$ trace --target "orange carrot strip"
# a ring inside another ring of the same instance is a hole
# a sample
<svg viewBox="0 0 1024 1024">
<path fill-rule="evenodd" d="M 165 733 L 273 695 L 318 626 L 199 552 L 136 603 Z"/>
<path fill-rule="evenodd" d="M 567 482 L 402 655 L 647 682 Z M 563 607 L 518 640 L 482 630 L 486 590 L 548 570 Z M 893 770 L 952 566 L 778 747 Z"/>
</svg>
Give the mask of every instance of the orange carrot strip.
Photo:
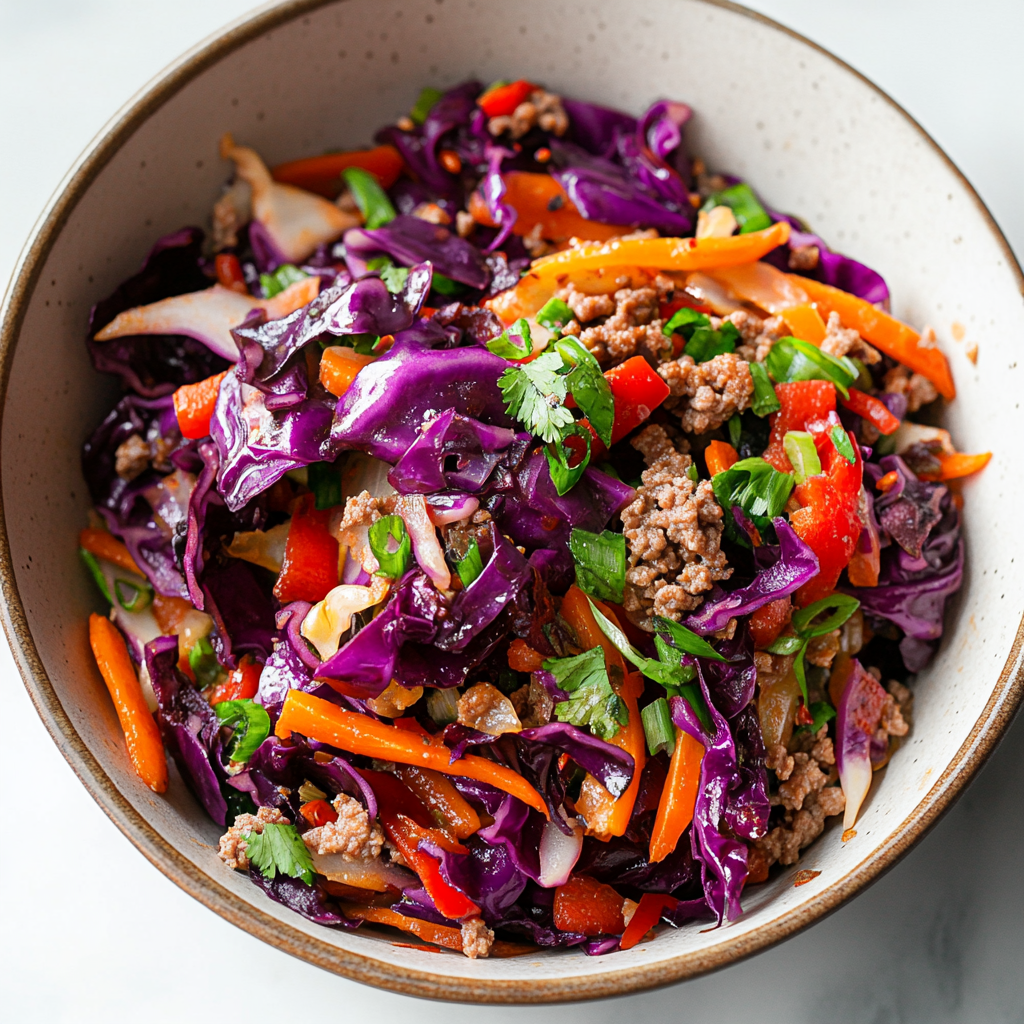
<svg viewBox="0 0 1024 1024">
<path fill-rule="evenodd" d="M 939 452 L 936 457 L 941 467 L 939 474 L 921 474 L 922 479 L 942 481 L 963 477 L 978 472 L 988 464 L 992 457 L 992 453 L 970 454 L 961 453 L 949 454 Z"/>
<path fill-rule="evenodd" d="M 692 821 L 699 784 L 700 770 L 705 748 L 699 741 L 682 730 L 676 730 L 676 745 L 670 763 L 669 771 L 658 807 L 650 843 L 650 862 L 659 862 L 674 851 L 681 836 Z"/>
<path fill-rule="evenodd" d="M 625 676 L 626 668 L 624 658 L 599 627 L 593 614 L 587 597 L 577 585 L 573 584 L 566 593 L 559 610 L 560 615 L 575 633 L 581 647 L 585 652 L 599 645 L 603 648 L 607 667 L 620 679 Z M 594 601 L 601 613 L 617 624 L 618 620 L 614 613 L 603 603 Z"/>
<path fill-rule="evenodd" d="M 509 768 L 475 755 L 468 755 L 450 764 L 450 751 L 445 745 L 427 741 L 411 732 L 396 728 L 355 712 L 344 711 L 327 701 L 297 690 L 289 690 L 275 732 L 280 738 L 287 738 L 293 731 L 354 754 L 434 769 L 443 774 L 471 778 L 488 783 L 516 797 L 548 817 L 548 810 L 540 794 L 521 776 Z"/>
<path fill-rule="evenodd" d="M 864 339 L 911 370 L 920 373 L 931 381 L 944 397 L 951 400 L 955 397 L 956 391 L 947 359 L 940 349 L 922 343 L 921 336 L 911 328 L 864 300 L 834 287 L 798 275 L 788 275 L 793 283 L 804 289 L 823 315 L 836 311 L 845 327 L 856 329 Z"/>
<path fill-rule="evenodd" d="M 730 443 L 714 440 L 708 446 L 705 450 L 705 460 L 708 471 L 712 477 L 728 469 L 737 462 L 739 458 L 738 454 Z"/>
<path fill-rule="evenodd" d="M 80 531 L 79 537 L 80 547 L 84 549 L 97 557 L 117 565 L 121 568 L 139 575 L 144 575 L 135 562 L 125 545 L 111 534 L 103 529 L 87 527 Z"/>
<path fill-rule="evenodd" d="M 464 839 L 478 831 L 481 826 L 479 815 L 447 778 L 432 769 L 402 765 L 396 767 L 395 773 L 424 804 L 433 817 L 444 827 L 450 829 L 457 839 Z"/>
<path fill-rule="evenodd" d="M 347 903 L 340 906 L 345 916 L 354 920 L 362 920 L 393 927 L 411 933 L 426 941 L 455 950 L 462 951 L 462 939 L 461 930 L 416 918 L 407 917 L 389 908 L 383 907 L 373 907 Z"/>
<path fill-rule="evenodd" d="M 194 384 L 180 386 L 174 393 L 173 400 L 179 427 L 183 436 L 189 439 L 202 439 L 210 433 L 210 422 L 215 409 L 221 383 L 228 371 L 224 371 Z"/>
<path fill-rule="evenodd" d="M 128 754 L 136 772 L 149 788 L 158 793 L 166 792 L 168 778 L 166 758 L 158 727 L 148 707 L 124 640 L 117 628 L 107 619 L 93 613 L 89 620 L 90 642 L 96 662 L 115 706 L 125 737 Z"/>
<path fill-rule="evenodd" d="M 780 314 L 789 328 L 793 336 L 820 347 L 826 335 L 826 325 L 817 309 L 809 304 L 800 304 L 786 309 Z"/>
<path fill-rule="evenodd" d="M 339 397 L 347 391 L 361 369 L 374 361 L 374 357 L 367 354 L 360 354 L 346 346 L 335 345 L 327 347 L 322 353 L 319 374 L 321 384 L 332 394 Z"/>
<path fill-rule="evenodd" d="M 360 167 L 375 175 L 383 189 L 389 189 L 401 172 L 403 165 L 402 157 L 393 146 L 385 144 L 369 150 L 334 153 L 292 161 L 273 167 L 272 174 L 274 180 L 320 194 L 329 199 L 336 199 L 342 188 L 342 171 L 350 167 Z"/>
</svg>

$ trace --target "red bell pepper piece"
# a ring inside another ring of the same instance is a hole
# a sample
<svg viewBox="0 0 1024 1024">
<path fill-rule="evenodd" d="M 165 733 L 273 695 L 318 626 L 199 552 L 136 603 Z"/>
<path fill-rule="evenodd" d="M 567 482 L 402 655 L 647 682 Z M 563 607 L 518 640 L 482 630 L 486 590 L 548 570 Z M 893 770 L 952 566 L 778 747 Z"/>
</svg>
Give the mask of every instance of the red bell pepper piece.
<svg viewBox="0 0 1024 1024">
<path fill-rule="evenodd" d="M 240 661 L 238 667 L 230 672 L 226 681 L 215 688 L 210 698 L 211 705 L 224 701 L 233 700 L 252 699 L 257 693 L 263 666 L 255 661 L 250 655 L 246 655 Z"/>
<path fill-rule="evenodd" d="M 221 382 L 229 371 L 225 371 L 197 383 L 181 386 L 174 392 L 173 401 L 180 431 L 186 439 L 200 439 L 209 435 L 212 416 L 214 412 Z"/>
<path fill-rule="evenodd" d="M 554 901 L 553 920 L 557 930 L 581 933 L 590 937 L 601 935 L 613 935 L 622 933 L 625 927 L 623 913 L 624 899 L 610 886 L 585 875 L 575 875 L 564 885 L 556 889 Z"/>
<path fill-rule="evenodd" d="M 278 165 L 272 169 L 272 177 L 276 181 L 314 192 L 332 200 L 340 193 L 343 182 L 341 177 L 342 171 L 350 167 L 359 167 L 373 174 L 384 190 L 391 187 L 397 179 L 403 168 L 403 159 L 395 147 L 388 143 L 369 150 L 332 153 L 301 159 Z"/>
<path fill-rule="evenodd" d="M 764 650 L 776 640 L 792 617 L 792 606 L 790 597 L 786 596 L 768 603 L 755 611 L 749 621 L 750 631 L 757 649 Z"/>
<path fill-rule="evenodd" d="M 306 494 L 299 499 L 291 520 L 281 572 L 274 588 L 274 594 L 282 604 L 300 600 L 314 603 L 323 599 L 338 583 L 339 544 L 337 540 L 327 531 L 331 510 L 315 510 L 313 494 Z"/>
<path fill-rule="evenodd" d="M 520 104 L 525 101 L 537 87 L 526 80 L 518 80 L 509 84 L 497 86 L 488 90 L 477 99 L 477 103 L 484 111 L 488 117 L 511 115 Z"/>
<path fill-rule="evenodd" d="M 621 938 L 619 948 L 623 950 L 631 948 L 639 943 L 643 938 L 659 921 L 663 912 L 666 908 L 673 909 L 678 905 L 678 900 L 673 897 L 664 894 L 650 893 L 644 893 L 641 897 L 640 901 Z"/>
<path fill-rule="evenodd" d="M 796 605 L 803 607 L 831 593 L 855 551 L 860 537 L 862 524 L 857 511 L 862 483 L 862 463 L 860 447 L 851 436 L 850 441 L 855 454 L 855 461 L 852 465 L 837 451 L 830 435 L 832 423 L 807 423 L 814 438 L 824 472 L 807 478 L 794 492 L 802 507 L 791 514 L 790 522 L 794 530 L 814 552 L 819 561 L 819 573 L 798 589 L 795 596 Z"/>
<path fill-rule="evenodd" d="M 426 807 L 399 779 L 386 773 L 364 770 L 362 774 L 370 783 L 378 802 L 380 822 L 388 838 L 397 848 L 411 868 L 416 872 L 440 913 L 450 920 L 460 920 L 465 917 L 479 914 L 479 907 L 462 892 L 446 881 L 441 873 L 439 860 L 420 849 L 420 843 L 427 838 L 441 848 L 457 852 L 466 852 L 466 848 L 439 829 L 431 827 L 432 820 Z"/>
<path fill-rule="evenodd" d="M 775 392 L 781 404 L 780 410 L 770 416 L 771 431 L 769 444 L 763 455 L 764 459 L 781 472 L 792 472 L 793 468 L 783 447 L 783 440 L 787 432 L 794 430 L 806 430 L 808 422 L 825 419 L 836 409 L 836 393 L 834 385 L 828 381 L 810 380 L 775 385 Z"/>
<path fill-rule="evenodd" d="M 337 820 L 338 816 L 332 806 L 326 800 L 319 799 L 305 803 L 300 807 L 300 811 L 304 818 L 314 827 L 319 827 Z"/>
<path fill-rule="evenodd" d="M 234 254 L 220 253 L 215 256 L 215 269 L 217 281 L 221 286 L 245 295 L 250 295 L 249 291 L 240 262 Z"/>
<path fill-rule="evenodd" d="M 882 434 L 887 435 L 892 434 L 900 426 L 900 420 L 892 414 L 886 406 L 878 399 L 854 388 L 849 388 L 849 399 L 840 399 L 844 407 L 872 423 Z"/>
</svg>

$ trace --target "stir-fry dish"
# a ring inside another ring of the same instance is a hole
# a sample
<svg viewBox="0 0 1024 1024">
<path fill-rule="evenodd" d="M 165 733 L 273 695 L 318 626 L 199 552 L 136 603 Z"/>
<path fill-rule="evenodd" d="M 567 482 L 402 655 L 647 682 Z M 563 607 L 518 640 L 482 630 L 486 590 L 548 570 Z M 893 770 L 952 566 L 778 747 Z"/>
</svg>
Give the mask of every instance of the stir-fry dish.
<svg viewBox="0 0 1024 1024">
<path fill-rule="evenodd" d="M 836 841 L 851 841 L 873 778 L 911 727 L 912 679 L 932 659 L 963 570 L 960 481 L 990 458 L 960 453 L 937 421 L 955 386 L 936 337 L 892 318 L 884 279 L 765 204 L 749 183 L 711 171 L 685 148 L 686 104 L 658 101 L 639 119 L 519 81 L 424 90 L 408 114 L 378 133 L 376 148 L 304 158 L 272 168 L 226 134 L 219 145 L 229 178 L 205 231 L 191 226 L 157 240 L 141 271 L 93 308 L 87 344 L 96 370 L 119 377 L 124 394 L 83 447 L 83 468 L 95 507 L 80 550 L 110 613 L 90 617 L 89 638 L 138 775 L 156 793 L 168 788 L 168 760 L 221 830 L 219 857 L 276 901 L 324 927 L 389 926 L 397 938 L 481 957 L 576 946 L 592 956 L 631 948 L 662 926 L 736 920 L 745 890 L 793 864 L 833 819 Z"/>
</svg>

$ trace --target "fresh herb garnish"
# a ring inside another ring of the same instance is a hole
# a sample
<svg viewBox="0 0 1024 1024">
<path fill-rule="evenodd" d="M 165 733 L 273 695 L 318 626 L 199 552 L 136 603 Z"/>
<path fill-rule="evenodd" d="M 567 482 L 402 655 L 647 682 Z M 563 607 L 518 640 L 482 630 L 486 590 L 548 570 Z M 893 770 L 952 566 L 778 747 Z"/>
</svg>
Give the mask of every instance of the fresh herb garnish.
<svg viewBox="0 0 1024 1024">
<path fill-rule="evenodd" d="M 740 336 L 736 327 L 728 321 L 723 322 L 717 330 L 711 327 L 709 316 L 687 307 L 683 307 L 677 311 L 663 327 L 663 334 L 670 337 L 673 332 L 679 333 L 687 340 L 683 351 L 698 363 L 706 362 L 718 355 L 733 352 Z"/>
<path fill-rule="evenodd" d="M 661 633 L 666 633 L 673 646 L 679 650 L 694 656 L 723 662 L 728 660 L 716 651 L 710 643 L 686 627 L 667 618 L 659 616 L 654 621 L 656 629 Z"/>
<path fill-rule="evenodd" d="M 808 477 L 820 474 L 822 470 L 820 459 L 812 435 L 805 431 L 788 431 L 783 439 L 783 445 L 785 452 L 793 467 L 795 484 L 802 484 Z"/>
<path fill-rule="evenodd" d="M 729 441 L 734 449 L 738 449 L 742 435 L 742 419 L 739 413 L 734 413 L 727 423 L 727 428 L 729 436 Z"/>
<path fill-rule="evenodd" d="M 757 362 L 750 362 L 749 368 L 754 387 L 754 396 L 751 406 L 751 412 L 760 417 L 764 417 L 779 410 L 781 405 L 764 364 Z"/>
<path fill-rule="evenodd" d="M 342 496 L 341 475 L 338 469 L 334 464 L 325 462 L 310 463 L 307 469 L 307 482 L 315 497 L 315 508 L 321 511 L 329 509 L 342 504 Z"/>
<path fill-rule="evenodd" d="M 467 286 L 459 282 L 453 280 L 435 269 L 432 276 L 432 289 L 439 294 L 448 297 L 454 297 L 462 294 L 467 290 Z"/>
<path fill-rule="evenodd" d="M 234 731 L 226 751 L 229 760 L 238 763 L 246 763 L 271 732 L 271 722 L 268 714 L 264 708 L 251 699 L 220 701 L 212 707 L 222 725 L 230 726 Z"/>
<path fill-rule="evenodd" d="M 521 318 L 510 328 L 506 328 L 502 334 L 486 343 L 487 350 L 505 359 L 512 360 L 521 360 L 526 358 L 532 353 L 532 341 L 529 323 L 526 318 Z"/>
<path fill-rule="evenodd" d="M 394 206 L 374 175 L 360 167 L 347 167 L 341 173 L 357 206 L 364 218 L 365 228 L 375 229 L 393 220 L 397 215 Z"/>
<path fill-rule="evenodd" d="M 575 318 L 572 310 L 564 300 L 557 298 L 552 298 L 542 307 L 535 317 L 537 323 L 551 330 L 558 330 Z"/>
<path fill-rule="evenodd" d="M 591 435 L 581 424 L 574 422 L 566 432 L 547 446 L 545 452 L 552 481 L 559 496 L 563 496 L 577 483 L 589 464 L 591 453 Z M 564 443 L 571 436 L 580 436 L 584 441 L 586 446 L 583 456 L 575 467 L 570 466 L 571 461 L 579 452 Z"/>
<path fill-rule="evenodd" d="M 262 834 L 252 831 L 243 835 L 246 842 L 246 854 L 250 862 L 256 866 L 265 878 L 272 881 L 278 873 L 301 879 L 311 886 L 314 879 L 314 871 L 311 856 L 295 826 L 276 823 L 264 824 Z"/>
<path fill-rule="evenodd" d="M 649 753 L 654 756 L 663 750 L 671 757 L 676 744 L 675 727 L 671 718 L 667 700 L 663 697 L 659 697 L 641 710 L 641 716 Z"/>
<path fill-rule="evenodd" d="M 627 705 L 614 691 L 609 680 L 602 646 L 598 646 L 582 654 L 570 657 L 544 660 L 541 667 L 553 675 L 559 688 L 569 694 L 569 700 L 555 704 L 554 711 L 558 720 L 581 727 L 589 727 L 592 733 L 605 741 L 616 735 L 621 727 L 628 724 L 629 716 Z"/>
<path fill-rule="evenodd" d="M 726 512 L 725 520 L 727 533 L 731 538 L 743 541 L 729 512 L 733 505 L 739 505 L 761 531 L 766 530 L 774 518 L 780 515 L 785 506 L 793 487 L 794 479 L 792 474 L 781 473 L 759 456 L 741 460 L 728 469 L 712 477 L 712 485 L 718 503 Z"/>
<path fill-rule="evenodd" d="M 837 424 L 830 431 L 830 436 L 838 452 L 845 460 L 851 464 L 855 464 L 856 460 L 856 454 L 847 432 L 841 425 Z"/>
<path fill-rule="evenodd" d="M 483 564 L 481 554 L 476 539 L 472 538 L 466 553 L 457 563 L 456 570 L 464 587 L 469 587 L 483 571 Z"/>
<path fill-rule="evenodd" d="M 845 399 L 849 397 L 848 389 L 858 378 L 858 368 L 847 357 L 837 358 L 807 342 L 793 337 L 784 337 L 775 342 L 765 361 L 765 366 L 773 379 L 779 383 L 806 380 L 830 380 Z"/>
<path fill-rule="evenodd" d="M 195 643 L 189 653 L 188 660 L 189 666 L 201 688 L 205 688 L 216 683 L 222 674 L 222 669 L 208 637 L 204 636 Z"/>
<path fill-rule="evenodd" d="M 368 538 L 371 550 L 380 565 L 376 575 L 397 580 L 404 574 L 411 559 L 411 542 L 403 520 L 399 515 L 387 515 L 380 518 L 371 525 L 368 532 Z"/>
<path fill-rule="evenodd" d="M 732 210 L 740 229 L 740 234 L 767 229 L 772 225 L 772 219 L 747 184 L 741 182 L 711 195 L 704 203 L 702 209 L 706 211 L 721 205 L 727 206 Z"/>
<path fill-rule="evenodd" d="M 260 275 L 260 283 L 265 298 L 271 298 L 287 289 L 290 285 L 305 279 L 308 275 L 293 265 L 287 263 L 281 265 L 271 273 L 264 273 Z"/>
<path fill-rule="evenodd" d="M 614 401 L 608 381 L 604 376 L 595 357 L 574 338 L 562 338 L 554 345 L 568 370 L 566 377 L 566 387 L 579 408 L 603 443 L 610 448 L 614 414 Z"/>
<path fill-rule="evenodd" d="M 401 294 L 405 287 L 409 273 L 409 268 L 396 266 L 390 257 L 380 255 L 369 260 L 366 265 L 368 270 L 380 272 L 381 280 L 391 294 Z"/>
<path fill-rule="evenodd" d="M 557 371 L 563 368 L 563 358 L 556 352 L 543 353 L 531 362 L 506 369 L 498 381 L 509 414 L 524 424 L 530 432 L 547 442 L 560 438 L 573 421 L 572 412 L 563 405 L 567 392 L 565 377 Z"/>
<path fill-rule="evenodd" d="M 812 733 L 817 733 L 824 724 L 836 717 L 836 711 L 831 704 L 825 701 L 822 701 L 811 704 L 806 708 L 812 717 L 811 724 L 798 726 L 795 732 L 808 731 Z"/>
<path fill-rule="evenodd" d="M 569 547 L 575 563 L 576 583 L 584 593 L 599 600 L 608 600 L 618 604 L 622 603 L 625 580 L 626 564 L 625 538 L 622 534 L 609 531 L 597 534 L 574 527 L 570 532 Z"/>
<path fill-rule="evenodd" d="M 409 114 L 410 119 L 417 125 L 423 124 L 431 110 L 444 93 L 434 87 L 424 87 L 421 91 Z"/>
</svg>

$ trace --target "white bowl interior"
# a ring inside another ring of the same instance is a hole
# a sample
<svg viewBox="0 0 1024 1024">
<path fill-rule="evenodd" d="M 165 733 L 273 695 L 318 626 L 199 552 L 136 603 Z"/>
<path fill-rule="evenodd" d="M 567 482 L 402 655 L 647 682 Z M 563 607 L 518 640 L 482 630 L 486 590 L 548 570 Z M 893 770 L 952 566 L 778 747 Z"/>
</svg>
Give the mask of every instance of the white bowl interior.
<svg viewBox="0 0 1024 1024">
<path fill-rule="evenodd" d="M 332 950 L 360 953 L 368 980 L 386 983 L 396 969 L 437 976 L 436 994 L 458 999 L 478 979 L 505 981 L 520 998 L 542 997 L 543 981 L 575 980 L 577 996 L 613 991 L 599 977 L 628 968 L 619 991 L 716 965 L 723 943 L 740 951 L 757 948 L 765 931 L 781 935 L 856 884 L 873 860 L 905 845 L 907 823 L 930 816 L 986 725 L 1004 714 L 1011 654 L 1024 603 L 1023 538 L 1011 523 L 1023 486 L 1008 457 L 1009 443 L 1024 434 L 1018 354 L 1024 323 L 1016 268 L 969 187 L 909 120 L 855 73 L 783 30 L 735 10 L 692 0 L 645 0 L 627 7 L 612 0 L 551 4 L 536 0 L 507 4 L 477 0 L 348 0 L 299 15 L 214 62 L 150 114 L 88 186 L 57 237 L 29 299 L 2 416 L 3 503 L 16 580 L 32 639 L 58 698 L 86 747 L 137 813 L 191 864 L 259 913 L 328 946 L 320 961 L 330 967 Z M 154 796 L 132 775 L 114 712 L 89 656 L 84 623 L 97 598 L 78 562 L 76 537 L 89 502 L 79 469 L 80 444 L 112 404 L 115 388 L 91 370 L 83 342 L 88 307 L 136 270 L 155 238 L 184 224 L 207 224 L 212 203 L 231 168 L 217 157 L 217 138 L 226 130 L 273 162 L 370 142 L 375 128 L 406 111 L 423 85 L 448 86 L 472 75 L 483 80 L 528 77 L 557 91 L 638 112 L 658 97 L 683 99 L 696 109 L 688 145 L 712 167 L 745 176 L 774 207 L 799 214 L 837 248 L 877 268 L 891 284 L 895 313 L 915 325 L 932 324 L 951 359 L 959 393 L 946 418 L 961 451 L 995 450 L 991 467 L 965 486 L 967 571 L 939 656 L 917 682 L 913 733 L 877 779 L 852 840 L 844 844 L 834 827 L 775 881 L 750 892 L 741 921 L 720 931 L 692 925 L 604 958 L 569 952 L 476 962 L 393 945 L 392 938 L 319 929 L 269 901 L 244 877 L 226 870 L 215 853 L 217 832 L 175 774 L 167 798 Z M 796 868 L 821 871 L 812 882 L 794 888 Z M 980 346 L 976 367 L 964 355 L 970 341 Z M 953 342 L 954 321 L 966 327 L 966 342 Z"/>
</svg>

